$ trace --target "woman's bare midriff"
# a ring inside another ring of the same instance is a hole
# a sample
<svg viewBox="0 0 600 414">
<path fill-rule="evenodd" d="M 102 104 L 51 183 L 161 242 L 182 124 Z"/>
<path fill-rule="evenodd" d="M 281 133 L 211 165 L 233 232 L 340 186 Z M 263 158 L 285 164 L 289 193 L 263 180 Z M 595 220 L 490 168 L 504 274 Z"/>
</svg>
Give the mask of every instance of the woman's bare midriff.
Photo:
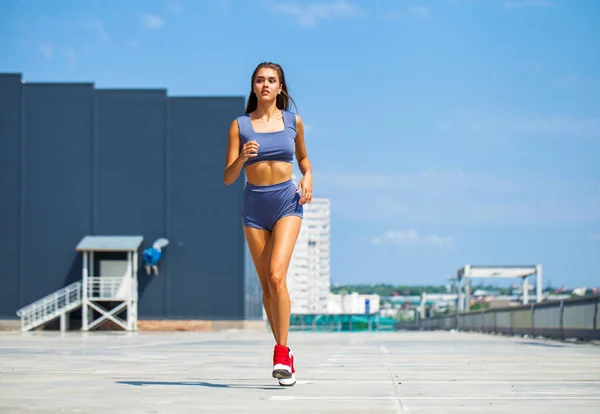
<svg viewBox="0 0 600 414">
<path fill-rule="evenodd" d="M 248 183 L 261 186 L 268 185 L 273 185 L 292 179 L 292 164 L 287 162 L 277 161 L 262 161 L 246 166 L 245 169 Z"/>
</svg>

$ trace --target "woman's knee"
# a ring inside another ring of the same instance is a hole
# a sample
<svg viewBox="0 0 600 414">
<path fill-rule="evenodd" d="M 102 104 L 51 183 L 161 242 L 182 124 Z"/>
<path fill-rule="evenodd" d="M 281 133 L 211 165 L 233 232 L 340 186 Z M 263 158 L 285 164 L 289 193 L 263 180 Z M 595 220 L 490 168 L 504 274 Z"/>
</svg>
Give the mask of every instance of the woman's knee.
<svg viewBox="0 0 600 414">
<path fill-rule="evenodd" d="M 285 283 L 285 278 L 286 274 L 285 270 L 279 269 L 275 267 L 275 268 L 270 269 L 269 274 L 269 286 L 272 293 L 276 293 L 281 290 L 285 288 L 286 284 Z"/>
</svg>

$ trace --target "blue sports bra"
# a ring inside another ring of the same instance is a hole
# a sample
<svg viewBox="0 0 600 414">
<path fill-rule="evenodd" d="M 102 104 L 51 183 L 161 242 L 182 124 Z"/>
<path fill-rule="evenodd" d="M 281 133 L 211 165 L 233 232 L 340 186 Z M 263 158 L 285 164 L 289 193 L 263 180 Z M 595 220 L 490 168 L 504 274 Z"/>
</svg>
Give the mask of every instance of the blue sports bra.
<svg viewBox="0 0 600 414">
<path fill-rule="evenodd" d="M 248 114 L 243 115 L 237 118 L 240 136 L 240 150 L 247 142 L 255 140 L 259 143 L 258 155 L 254 157 L 249 158 L 244 165 L 248 165 L 262 161 L 276 161 L 293 162 L 295 150 L 296 126 L 296 117 L 294 113 L 282 110 L 284 126 L 283 130 L 271 132 L 255 132 Z"/>
</svg>

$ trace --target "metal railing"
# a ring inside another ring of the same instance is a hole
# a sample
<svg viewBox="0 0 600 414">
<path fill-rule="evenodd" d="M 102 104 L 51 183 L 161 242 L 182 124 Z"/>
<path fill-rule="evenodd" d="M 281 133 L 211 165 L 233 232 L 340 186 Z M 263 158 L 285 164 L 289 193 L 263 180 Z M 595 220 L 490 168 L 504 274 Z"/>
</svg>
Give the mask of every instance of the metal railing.
<svg viewBox="0 0 600 414">
<path fill-rule="evenodd" d="M 127 298 L 131 289 L 131 278 L 120 276 L 115 277 L 109 276 L 102 276 L 100 277 L 87 277 L 87 294 L 88 298 L 93 299 L 118 300 L 122 300 Z"/>
<path fill-rule="evenodd" d="M 319 313 L 292 313 L 290 316 L 290 323 L 289 327 L 290 331 L 329 332 L 337 332 L 394 330 L 395 319 L 383 317 L 377 313 L 363 314 L 364 313 L 357 314 L 347 313 L 341 314 Z"/>
<path fill-rule="evenodd" d="M 21 327 L 23 331 L 31 329 L 57 317 L 62 313 L 73 309 L 81 305 L 82 300 L 81 295 L 81 282 L 78 281 L 67 286 L 16 311 L 16 313 L 21 319 Z"/>
<path fill-rule="evenodd" d="M 396 329 L 451 330 L 457 330 L 520 335 L 540 336 L 558 339 L 574 339 L 587 340 L 600 339 L 600 295 L 586 297 L 547 301 L 512 307 L 487 309 L 456 314 L 444 315 L 419 320 L 398 322 Z"/>
</svg>

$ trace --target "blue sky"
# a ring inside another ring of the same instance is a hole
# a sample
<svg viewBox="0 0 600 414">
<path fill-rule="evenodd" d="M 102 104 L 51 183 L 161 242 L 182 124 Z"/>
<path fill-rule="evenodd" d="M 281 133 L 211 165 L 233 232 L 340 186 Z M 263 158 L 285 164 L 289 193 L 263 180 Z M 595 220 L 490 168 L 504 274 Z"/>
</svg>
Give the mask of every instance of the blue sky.
<svg viewBox="0 0 600 414">
<path fill-rule="evenodd" d="M 54 0 L 14 0 L 0 4 L 0 72 L 21 72 L 28 82 L 94 82 L 98 88 L 167 88 L 170 95 L 248 95 L 251 71 L 265 59 L 282 64 L 294 99 L 305 123 L 308 152 L 313 164 L 315 197 L 329 197 L 332 204 L 332 279 L 334 283 L 442 284 L 464 264 L 543 264 L 545 284 L 573 286 L 600 286 L 600 25 L 600 2 L 593 0 L 367 0 L 285 0 L 147 1 Z"/>
</svg>

